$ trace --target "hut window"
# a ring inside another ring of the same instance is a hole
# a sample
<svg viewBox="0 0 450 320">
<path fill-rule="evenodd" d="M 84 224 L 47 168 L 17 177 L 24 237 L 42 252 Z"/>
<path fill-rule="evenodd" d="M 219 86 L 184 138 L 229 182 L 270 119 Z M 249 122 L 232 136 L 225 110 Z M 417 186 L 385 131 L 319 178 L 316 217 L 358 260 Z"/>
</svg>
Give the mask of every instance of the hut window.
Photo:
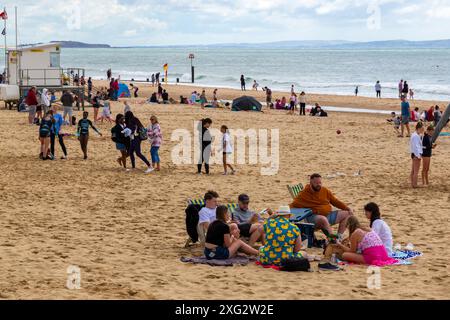
<svg viewBox="0 0 450 320">
<path fill-rule="evenodd" d="M 60 53 L 58 52 L 51 52 L 50 55 L 50 67 L 55 67 L 59 68 L 60 66 Z"/>
</svg>

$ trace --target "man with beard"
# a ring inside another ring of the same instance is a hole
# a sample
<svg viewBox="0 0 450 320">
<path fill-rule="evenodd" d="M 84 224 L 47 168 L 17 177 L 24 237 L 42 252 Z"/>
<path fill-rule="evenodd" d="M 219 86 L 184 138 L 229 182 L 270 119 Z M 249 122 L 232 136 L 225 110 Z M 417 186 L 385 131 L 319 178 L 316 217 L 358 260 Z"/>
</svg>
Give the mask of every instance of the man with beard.
<svg viewBox="0 0 450 320">
<path fill-rule="evenodd" d="M 338 231 L 338 237 L 342 239 L 342 234 L 345 232 L 347 219 L 353 214 L 353 210 L 335 197 L 330 190 L 322 186 L 321 176 L 316 173 L 310 176 L 310 183 L 299 193 L 290 206 L 293 213 L 295 213 L 295 208 L 308 208 L 313 211 L 313 215 L 305 219 L 307 222 L 315 225 L 315 229 L 319 229 L 323 230 L 325 234 L 331 235 L 333 232 L 331 226 L 334 225 L 339 224 Z M 333 210 L 332 206 L 333 206 L 341 210 Z"/>
</svg>

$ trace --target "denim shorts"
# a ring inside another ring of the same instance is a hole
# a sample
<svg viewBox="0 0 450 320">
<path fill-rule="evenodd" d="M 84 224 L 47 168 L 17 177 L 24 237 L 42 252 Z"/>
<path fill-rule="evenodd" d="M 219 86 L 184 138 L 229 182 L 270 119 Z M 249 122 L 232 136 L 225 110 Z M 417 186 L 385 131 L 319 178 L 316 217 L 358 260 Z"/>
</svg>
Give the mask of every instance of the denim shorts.
<svg viewBox="0 0 450 320">
<path fill-rule="evenodd" d="M 160 163 L 160 160 L 158 152 L 159 150 L 159 146 L 152 146 L 150 151 L 151 155 L 152 163 Z"/>
<path fill-rule="evenodd" d="M 116 149 L 121 151 L 125 151 L 126 150 L 126 146 L 124 144 L 120 143 L 116 143 Z"/>
<path fill-rule="evenodd" d="M 338 212 L 339 211 L 332 211 L 332 212 L 328 214 L 327 218 L 330 225 L 335 225 L 336 223 Z M 314 214 L 304 220 L 306 220 L 306 222 L 316 224 L 317 216 L 319 215 Z"/>
<path fill-rule="evenodd" d="M 209 260 L 216 259 L 220 260 L 224 260 L 229 258 L 229 252 L 228 248 L 218 246 L 213 250 L 206 248 L 204 250 L 205 257 Z"/>
</svg>

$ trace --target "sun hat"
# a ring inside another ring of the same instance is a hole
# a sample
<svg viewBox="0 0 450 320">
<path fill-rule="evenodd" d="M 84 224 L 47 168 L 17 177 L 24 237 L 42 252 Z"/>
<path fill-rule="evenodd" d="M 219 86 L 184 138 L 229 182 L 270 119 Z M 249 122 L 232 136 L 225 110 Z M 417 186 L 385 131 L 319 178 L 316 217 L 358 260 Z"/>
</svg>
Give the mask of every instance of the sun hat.
<svg viewBox="0 0 450 320">
<path fill-rule="evenodd" d="M 274 212 L 275 213 L 271 216 L 274 217 L 283 216 L 292 215 L 291 211 L 289 206 L 280 206 L 278 210 Z"/>
</svg>

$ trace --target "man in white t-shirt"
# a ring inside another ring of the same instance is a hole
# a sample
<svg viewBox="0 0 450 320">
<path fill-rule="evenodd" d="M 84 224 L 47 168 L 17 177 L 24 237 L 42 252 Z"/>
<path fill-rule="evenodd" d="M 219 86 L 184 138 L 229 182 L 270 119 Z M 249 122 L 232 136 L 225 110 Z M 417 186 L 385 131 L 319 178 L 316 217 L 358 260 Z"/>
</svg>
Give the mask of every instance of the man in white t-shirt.
<svg viewBox="0 0 450 320">
<path fill-rule="evenodd" d="M 201 243 L 205 243 L 204 242 L 209 225 L 209 224 L 216 220 L 216 210 L 218 203 L 217 198 L 218 200 L 219 196 L 216 191 L 209 191 L 204 195 L 205 206 L 199 212 L 199 220 L 197 229 L 199 237 Z"/>
</svg>

